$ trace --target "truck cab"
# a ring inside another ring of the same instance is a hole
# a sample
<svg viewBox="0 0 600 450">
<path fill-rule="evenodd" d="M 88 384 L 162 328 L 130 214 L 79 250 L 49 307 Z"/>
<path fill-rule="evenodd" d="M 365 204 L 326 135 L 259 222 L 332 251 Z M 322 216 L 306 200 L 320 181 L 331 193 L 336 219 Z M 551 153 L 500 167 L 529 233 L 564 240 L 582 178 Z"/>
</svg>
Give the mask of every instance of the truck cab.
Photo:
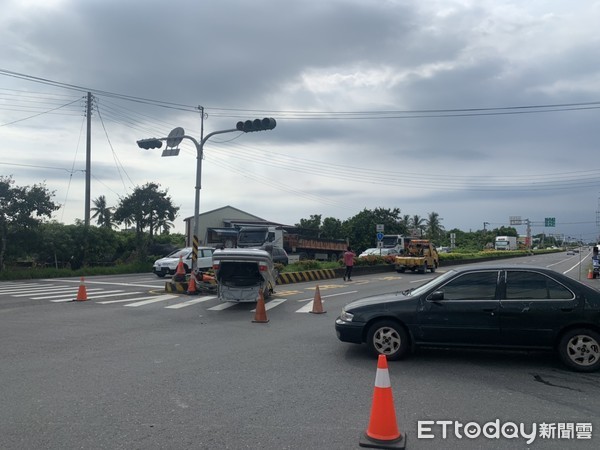
<svg viewBox="0 0 600 450">
<path fill-rule="evenodd" d="M 248 227 L 250 226 L 240 228 L 237 239 L 237 246 L 240 248 L 262 248 L 269 243 L 275 247 L 283 248 L 283 230 L 279 229 L 276 227 L 261 226 L 255 227 L 256 226 Z"/>
<path fill-rule="evenodd" d="M 429 271 L 433 273 L 439 265 L 439 256 L 434 245 L 428 240 L 412 240 L 410 243 L 404 256 L 397 256 L 395 260 L 395 268 L 398 273 L 403 273 L 407 270 L 411 270 L 413 272 L 425 273 Z"/>
</svg>

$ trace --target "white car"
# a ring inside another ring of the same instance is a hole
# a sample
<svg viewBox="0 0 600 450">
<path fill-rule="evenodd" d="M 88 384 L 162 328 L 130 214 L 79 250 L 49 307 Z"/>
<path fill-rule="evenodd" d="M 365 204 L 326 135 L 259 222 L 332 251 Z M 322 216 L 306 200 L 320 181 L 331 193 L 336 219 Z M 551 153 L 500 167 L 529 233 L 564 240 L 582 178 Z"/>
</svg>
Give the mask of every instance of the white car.
<svg viewBox="0 0 600 450">
<path fill-rule="evenodd" d="M 371 248 L 367 249 L 358 256 L 359 258 L 369 256 L 380 256 L 395 255 L 399 254 L 398 251 L 392 248 Z"/>
<path fill-rule="evenodd" d="M 153 267 L 153 272 L 159 277 L 164 277 L 167 275 L 173 275 L 175 274 L 181 257 L 184 267 L 186 273 L 190 273 L 192 265 L 192 247 L 187 247 L 175 251 L 164 257 L 155 261 Z M 214 249 L 210 247 L 198 247 L 198 268 L 206 270 L 212 267 L 212 260 Z"/>
</svg>

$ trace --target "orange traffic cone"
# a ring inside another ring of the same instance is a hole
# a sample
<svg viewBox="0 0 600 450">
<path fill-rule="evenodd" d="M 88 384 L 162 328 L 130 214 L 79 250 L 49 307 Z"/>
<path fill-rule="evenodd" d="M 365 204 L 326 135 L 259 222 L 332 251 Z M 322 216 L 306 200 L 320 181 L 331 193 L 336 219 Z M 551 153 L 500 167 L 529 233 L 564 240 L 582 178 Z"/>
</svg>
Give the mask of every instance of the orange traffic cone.
<svg viewBox="0 0 600 450">
<path fill-rule="evenodd" d="M 360 447 L 394 449 L 404 449 L 406 444 L 406 436 L 400 433 L 397 424 L 392 392 L 388 369 L 386 355 L 379 355 L 375 383 L 374 393 L 370 419 L 368 427 L 359 442 Z"/>
<path fill-rule="evenodd" d="M 190 276 L 188 283 L 188 287 L 187 292 L 188 295 L 192 295 L 197 294 L 197 289 L 195 279 L 196 281 L 196 277 L 193 272 Z"/>
<path fill-rule="evenodd" d="M 259 292 L 259 297 L 257 303 L 255 315 L 253 322 L 258 323 L 265 323 L 269 322 L 269 319 L 267 318 L 264 298 L 262 290 L 260 291 Z"/>
<path fill-rule="evenodd" d="M 315 294 L 313 302 L 313 307 L 311 313 L 317 314 L 321 314 L 327 312 L 323 310 L 323 307 L 320 292 L 318 284 L 316 287 Z"/>
<path fill-rule="evenodd" d="M 591 269 L 590 268 L 587 276 L 587 279 L 591 279 L 595 278 L 593 276 L 593 270 Z"/>
<path fill-rule="evenodd" d="M 77 296 L 76 301 L 84 301 L 88 300 L 86 288 L 84 283 L 84 279 L 83 275 L 80 279 L 80 283 Z"/>
<path fill-rule="evenodd" d="M 185 281 L 185 277 L 186 273 L 182 259 L 181 255 L 177 266 L 175 275 L 173 277 L 175 281 Z"/>
</svg>

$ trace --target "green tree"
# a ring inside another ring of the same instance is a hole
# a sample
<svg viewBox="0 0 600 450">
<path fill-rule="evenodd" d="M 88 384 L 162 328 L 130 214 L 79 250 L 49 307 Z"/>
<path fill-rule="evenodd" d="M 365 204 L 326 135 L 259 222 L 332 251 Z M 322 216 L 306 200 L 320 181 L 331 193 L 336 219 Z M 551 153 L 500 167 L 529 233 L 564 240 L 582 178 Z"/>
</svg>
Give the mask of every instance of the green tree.
<svg viewBox="0 0 600 450">
<path fill-rule="evenodd" d="M 114 208 L 107 206 L 106 198 L 103 194 L 96 199 L 93 200 L 94 207 L 91 208 L 91 211 L 95 213 L 91 216 L 97 219 L 97 224 L 101 227 L 113 228 L 114 225 L 113 220 L 113 212 Z"/>
<path fill-rule="evenodd" d="M 513 236 L 518 237 L 518 231 L 513 227 L 508 227 L 502 226 L 499 228 L 494 229 L 495 236 Z"/>
<path fill-rule="evenodd" d="M 321 215 L 311 215 L 309 219 L 300 219 L 299 223 L 295 224 L 295 226 L 301 229 L 304 236 L 316 238 L 319 237 L 321 229 Z"/>
<path fill-rule="evenodd" d="M 369 210 L 365 208 L 363 211 L 343 222 L 342 229 L 351 246 L 356 250 L 362 251 L 367 248 L 374 247 L 376 243 L 376 225 L 380 224 L 384 225 L 385 234 L 402 234 L 402 227 L 399 220 L 400 214 L 400 209 L 396 208 L 392 209 L 378 208 L 374 210 Z"/>
<path fill-rule="evenodd" d="M 439 218 L 439 214 L 435 212 L 431 212 L 428 216 L 426 223 L 426 227 L 425 231 L 428 238 L 436 244 L 441 241 L 444 232 L 444 228 L 441 224 L 441 219 Z"/>
<path fill-rule="evenodd" d="M 406 235 L 410 234 L 411 224 L 411 219 L 410 215 L 407 214 L 402 216 L 402 217 L 399 221 L 399 225 L 402 231 L 400 234 Z"/>
<path fill-rule="evenodd" d="M 115 221 L 129 225 L 135 225 L 136 234 L 140 235 L 147 229 L 151 241 L 154 234 L 158 234 L 161 229 L 164 231 L 173 226 L 172 222 L 177 216 L 179 208 L 174 206 L 171 199 L 168 195 L 168 191 L 159 191 L 160 185 L 156 183 L 148 183 L 141 187 L 137 187 L 132 194 L 122 199 L 113 216 Z"/>
<path fill-rule="evenodd" d="M 413 215 L 410 221 L 410 224 L 412 232 L 418 237 L 422 237 L 424 229 L 425 229 L 425 219 L 418 215 Z"/>
<path fill-rule="evenodd" d="M 140 261 L 145 260 L 147 255 L 148 245 L 153 242 L 154 235 L 159 233 L 162 228 L 163 232 L 172 226 L 172 222 L 177 216 L 179 208 L 174 206 L 171 199 L 168 195 L 168 191 L 160 191 L 160 184 L 151 182 L 141 187 L 136 187 L 132 194 L 122 199 L 113 216 L 114 220 L 118 223 L 125 223 L 127 226 L 134 225 L 135 229 L 137 256 Z M 147 229 L 147 236 L 144 234 Z"/>
<path fill-rule="evenodd" d="M 12 177 L 0 176 L 0 271 L 4 268 L 6 259 L 9 255 L 15 257 L 21 252 L 28 248 L 29 238 L 45 217 L 50 218 L 53 212 L 58 210 L 60 206 L 53 202 L 54 191 L 49 191 L 44 184 L 36 184 L 32 186 L 23 187 L 15 186 Z M 12 255 L 6 253 L 12 251 Z"/>
<path fill-rule="evenodd" d="M 331 217 L 326 217 L 323 221 L 321 229 L 320 237 L 326 239 L 344 239 L 345 237 L 342 230 L 342 222 L 338 219 Z"/>
</svg>

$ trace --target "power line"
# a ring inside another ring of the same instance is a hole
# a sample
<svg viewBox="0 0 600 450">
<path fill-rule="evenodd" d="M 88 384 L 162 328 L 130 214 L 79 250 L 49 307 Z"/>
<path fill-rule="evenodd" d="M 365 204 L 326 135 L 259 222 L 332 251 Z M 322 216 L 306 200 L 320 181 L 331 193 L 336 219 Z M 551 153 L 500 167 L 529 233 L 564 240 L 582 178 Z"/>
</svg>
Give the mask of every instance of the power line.
<svg viewBox="0 0 600 450">
<path fill-rule="evenodd" d="M 213 115 L 224 117 L 241 117 L 240 114 L 278 114 L 285 119 L 294 120 L 368 120 L 432 118 L 462 117 L 500 115 L 531 114 L 565 111 L 570 111 L 600 109 L 600 101 L 528 105 L 520 105 L 478 108 L 469 107 L 444 109 L 440 108 L 432 109 L 397 110 L 347 111 L 315 111 L 251 109 L 212 107 L 205 107 L 204 110 L 211 110 Z M 123 94 L 70 84 L 7 70 L 0 68 L 0 75 L 8 76 L 33 82 L 84 92 L 91 92 L 98 95 L 171 109 L 197 113 L 197 106 L 187 105 L 179 103 L 151 99 Z"/>
<path fill-rule="evenodd" d="M 72 101 L 63 105 L 39 113 L 31 116 L 19 119 L 9 122 L 2 124 L 0 124 L 0 128 L 1 127 L 14 124 L 23 121 L 36 117 L 46 114 L 47 114 L 65 107 L 70 105 L 76 102 L 82 100 L 78 98 L 78 99 Z"/>
<path fill-rule="evenodd" d="M 23 167 L 40 168 L 44 169 L 64 171 L 71 174 L 73 173 L 80 172 L 85 172 L 85 170 L 83 169 L 69 169 L 61 167 L 49 166 L 26 164 L 12 163 L 0 162 L 0 165 L 12 166 L 19 167 Z"/>
</svg>

